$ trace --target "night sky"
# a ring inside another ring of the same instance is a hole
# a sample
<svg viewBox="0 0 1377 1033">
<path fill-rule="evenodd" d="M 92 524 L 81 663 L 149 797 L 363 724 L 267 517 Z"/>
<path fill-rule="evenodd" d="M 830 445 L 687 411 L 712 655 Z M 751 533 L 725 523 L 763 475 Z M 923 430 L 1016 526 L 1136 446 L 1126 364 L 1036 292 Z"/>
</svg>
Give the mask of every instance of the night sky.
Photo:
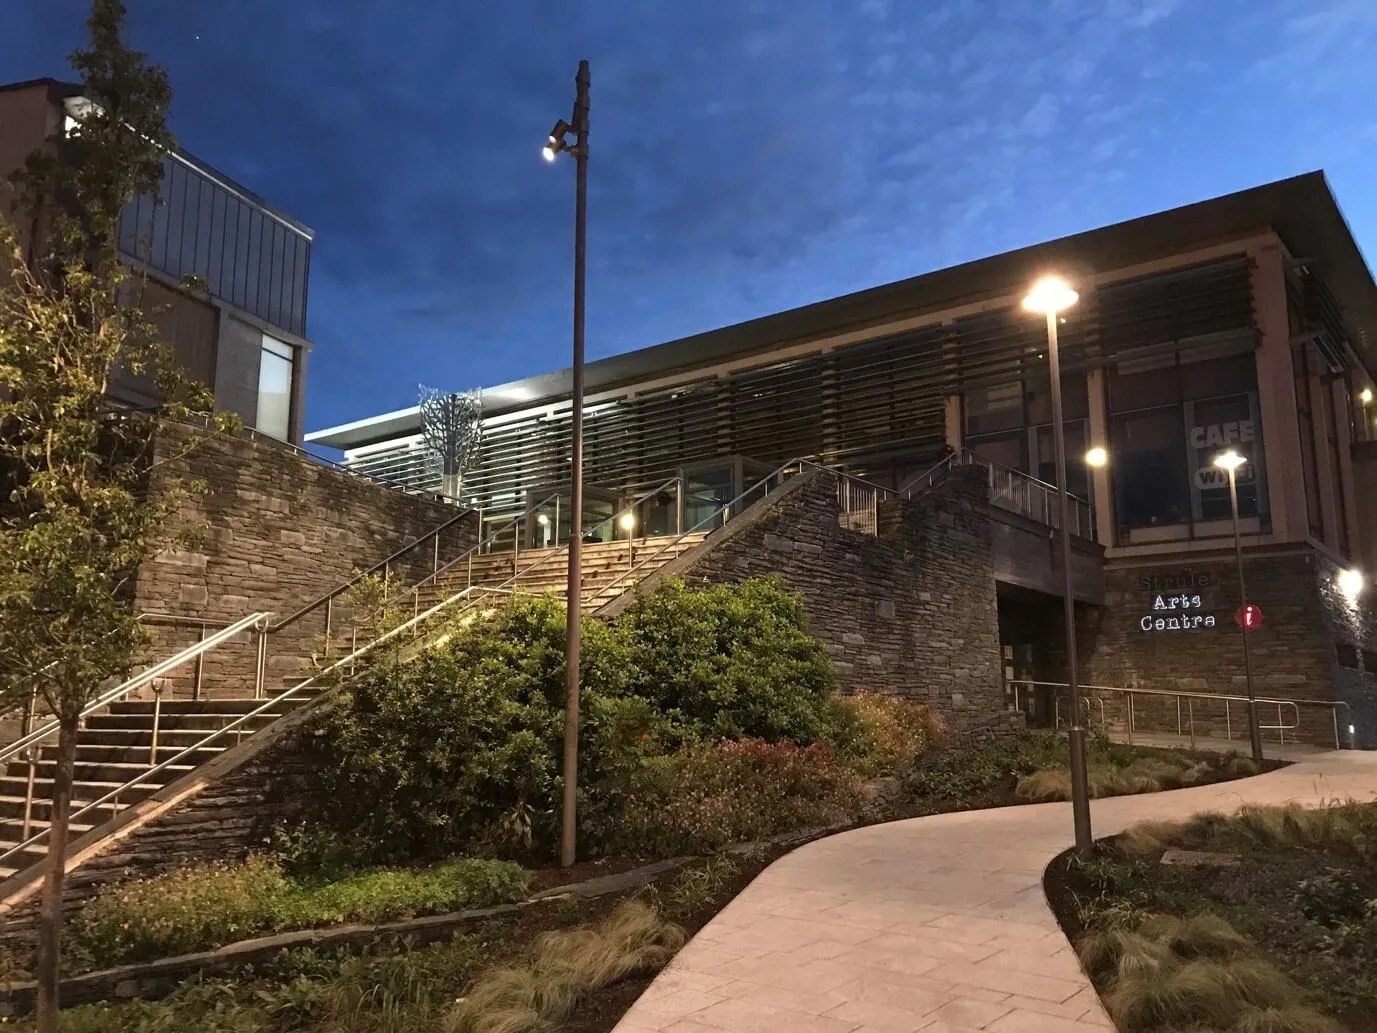
<svg viewBox="0 0 1377 1033">
<path fill-rule="evenodd" d="M 1321 167 L 1369 257 L 1377 253 L 1377 2 L 1370 0 L 411 0 L 129 0 L 132 43 L 168 67 L 175 93 L 171 125 L 183 146 L 316 230 L 308 326 L 313 342 L 306 425 L 312 429 L 416 403 L 418 381 L 453 390 L 488 385 L 568 365 L 573 163 L 544 164 L 538 152 L 554 119 L 569 116 L 577 59 L 590 58 L 593 72 L 588 355 L 598 358 Z M 4 0 L 0 81 L 71 76 L 65 56 L 84 39 L 85 0 Z"/>
</svg>

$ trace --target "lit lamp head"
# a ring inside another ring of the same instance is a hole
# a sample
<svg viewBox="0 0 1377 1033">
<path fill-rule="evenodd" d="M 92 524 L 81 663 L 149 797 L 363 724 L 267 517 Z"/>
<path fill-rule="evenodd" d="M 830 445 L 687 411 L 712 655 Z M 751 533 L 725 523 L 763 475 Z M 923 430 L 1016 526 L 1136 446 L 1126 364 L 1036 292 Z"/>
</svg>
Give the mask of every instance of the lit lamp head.
<svg viewBox="0 0 1377 1033">
<path fill-rule="evenodd" d="M 1359 401 L 1364 405 L 1368 405 L 1372 403 L 1374 398 L 1374 393 L 1371 387 L 1364 387 L 1359 394 Z"/>
<path fill-rule="evenodd" d="M 1065 280 L 1057 276 L 1046 276 L 1037 281 L 1022 302 L 1022 306 L 1026 311 L 1052 316 L 1071 307 L 1078 299 L 1079 295 Z"/>
<path fill-rule="evenodd" d="M 549 526 L 550 522 L 550 517 L 544 513 L 537 514 L 537 522 L 540 526 L 545 527 Z"/>
<path fill-rule="evenodd" d="M 1219 455 L 1214 459 L 1214 465 L 1218 468 L 1233 472 L 1243 465 L 1247 462 L 1246 457 L 1231 449 Z"/>
<path fill-rule="evenodd" d="M 1101 446 L 1094 446 L 1087 451 L 1084 458 L 1087 465 L 1091 467 L 1098 468 L 1104 467 L 1107 463 L 1108 459 L 1108 454 L 1106 449 Z"/>
<path fill-rule="evenodd" d="M 568 148 L 567 135 L 573 128 L 562 119 L 556 122 L 547 139 L 547 143 L 542 150 L 542 155 L 547 162 L 553 162 L 558 153 Z"/>
<path fill-rule="evenodd" d="M 617 522 L 619 527 L 623 530 L 629 532 L 634 529 L 636 522 L 636 518 L 633 512 L 628 511 L 620 515 Z"/>
<path fill-rule="evenodd" d="M 1337 586 L 1345 597 L 1350 603 L 1355 602 L 1361 594 L 1365 585 L 1364 575 L 1358 569 L 1349 568 L 1340 571 L 1337 577 Z"/>
</svg>

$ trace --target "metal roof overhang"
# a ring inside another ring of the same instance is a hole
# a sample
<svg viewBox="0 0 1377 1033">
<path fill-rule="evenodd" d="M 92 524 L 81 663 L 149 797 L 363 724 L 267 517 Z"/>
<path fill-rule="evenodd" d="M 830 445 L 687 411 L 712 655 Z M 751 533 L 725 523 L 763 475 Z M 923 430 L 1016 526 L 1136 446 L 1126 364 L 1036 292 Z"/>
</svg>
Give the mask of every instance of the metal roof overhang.
<svg viewBox="0 0 1377 1033">
<path fill-rule="evenodd" d="M 1377 373 L 1377 286 L 1321 170 L 1261 186 L 928 273 L 916 277 L 589 363 L 586 368 L 586 391 L 592 395 L 754 354 L 763 356 L 789 346 L 1007 295 L 1052 269 L 1073 276 L 1087 276 L 1173 256 L 1272 228 L 1295 257 L 1314 263 L 1342 308 L 1354 348 L 1368 368 Z M 497 415 L 568 398 L 572 371 L 565 369 L 483 389 L 484 415 Z M 419 410 L 414 408 L 307 434 L 308 441 L 342 449 L 419 431 Z"/>
</svg>

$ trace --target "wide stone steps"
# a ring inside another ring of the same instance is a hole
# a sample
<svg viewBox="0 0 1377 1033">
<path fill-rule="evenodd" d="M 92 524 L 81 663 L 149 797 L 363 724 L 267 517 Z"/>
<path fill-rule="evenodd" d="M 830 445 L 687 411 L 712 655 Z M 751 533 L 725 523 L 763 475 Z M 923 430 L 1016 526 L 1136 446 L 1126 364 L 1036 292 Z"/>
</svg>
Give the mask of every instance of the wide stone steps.
<svg viewBox="0 0 1377 1033">
<path fill-rule="evenodd" d="M 207 745 L 180 756 L 207 736 L 227 727 L 265 704 L 266 700 L 250 699 L 211 700 L 164 700 L 157 707 L 157 748 L 153 748 L 155 704 L 153 700 L 131 700 L 113 704 L 104 712 L 89 716 L 78 736 L 75 754 L 72 813 L 120 789 L 119 795 L 71 824 L 73 839 L 114 817 L 119 809 L 133 805 L 228 750 L 248 736 L 307 702 L 304 697 L 282 700 Z M 16 847 L 23 841 L 23 821 L 31 771 L 27 757 L 11 758 L 0 778 L 0 855 Z M 30 807 L 29 836 L 45 831 L 51 818 L 53 777 L 56 770 L 57 745 L 54 737 L 37 746 L 32 772 L 34 779 Z M 0 861 L 0 881 L 44 859 L 47 841 L 41 841 Z M 147 775 L 138 785 L 125 786 L 130 780 Z M 155 774 L 148 774 L 157 764 L 167 764 Z"/>
</svg>

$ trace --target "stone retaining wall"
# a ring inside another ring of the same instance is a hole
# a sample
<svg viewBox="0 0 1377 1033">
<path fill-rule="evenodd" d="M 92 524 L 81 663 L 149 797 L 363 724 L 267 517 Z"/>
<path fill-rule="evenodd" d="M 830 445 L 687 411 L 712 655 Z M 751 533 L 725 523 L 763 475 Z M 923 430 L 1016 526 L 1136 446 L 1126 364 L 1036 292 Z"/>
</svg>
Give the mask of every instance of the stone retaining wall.
<svg viewBox="0 0 1377 1033">
<path fill-rule="evenodd" d="M 1233 617 L 1240 604 L 1235 563 L 1230 555 L 1191 561 L 1171 561 L 1156 565 L 1106 564 L 1106 607 L 1089 610 L 1079 638 L 1083 681 L 1090 684 L 1246 696 L 1242 634 Z M 1244 555 L 1249 599 L 1264 611 L 1263 625 L 1249 632 L 1256 696 L 1286 699 L 1345 702 L 1351 710 L 1341 710 L 1341 732 L 1346 740 L 1348 723 L 1355 725 L 1354 746 L 1377 747 L 1377 608 L 1372 587 L 1353 601 L 1338 588 L 1338 565 L 1315 549 L 1305 548 Z M 1231 725 L 1234 741 L 1246 747 L 1246 725 L 1239 706 L 1204 700 L 1196 704 L 1196 732 L 1223 738 Z M 1141 730 L 1177 731 L 1176 703 L 1137 697 L 1134 722 Z M 1300 739 L 1322 745 L 1334 745 L 1333 718 L 1330 707 L 1300 707 Z M 1290 724 L 1295 714 L 1285 707 L 1279 722 L 1276 705 L 1261 707 L 1262 724 Z M 1124 727 L 1127 715 L 1122 699 L 1106 700 L 1112 727 Z M 1275 743 L 1282 733 L 1270 729 L 1264 737 Z"/>
<path fill-rule="evenodd" d="M 724 531 L 646 580 L 642 590 L 651 591 L 666 578 L 680 576 L 689 584 L 734 582 L 750 577 L 776 575 L 803 596 L 810 631 L 828 646 L 844 690 L 873 689 L 927 702 L 944 715 L 956 736 L 987 736 L 1020 725 L 1021 718 L 1006 711 L 1003 694 L 990 512 L 983 470 L 961 468 L 937 488 L 912 501 L 891 500 L 880 505 L 878 538 L 840 527 L 835 476 L 820 473 L 790 485 L 741 516 Z"/>
<path fill-rule="evenodd" d="M 200 542 L 185 551 L 166 551 L 141 566 L 134 592 L 138 611 L 202 618 L 227 624 L 254 611 L 272 611 L 279 620 L 456 515 L 459 510 L 428 497 L 410 495 L 309 460 L 294 451 L 271 442 L 223 435 L 209 437 L 188 456 L 181 456 L 194 429 L 167 423 L 159 429 L 152 491 L 171 478 L 204 482 L 207 492 L 187 498 L 173 520 L 174 529 L 195 531 Z M 257 644 L 247 633 L 240 640 L 209 652 L 204 658 L 203 689 L 208 697 L 244 697 L 252 694 Z M 325 630 L 324 608 L 270 638 L 267 665 L 270 690 L 290 684 L 302 671 Z M 464 519 L 440 535 L 440 562 L 461 554 L 476 541 L 476 519 Z M 156 625 L 159 657 L 195 642 L 197 628 Z M 411 582 L 431 571 L 436 555 L 430 543 L 413 551 L 401 565 L 400 576 Z M 189 665 L 170 679 L 169 690 L 176 698 L 190 695 L 195 670 Z M 334 628 L 342 628 L 344 614 L 334 613 Z"/>
</svg>

